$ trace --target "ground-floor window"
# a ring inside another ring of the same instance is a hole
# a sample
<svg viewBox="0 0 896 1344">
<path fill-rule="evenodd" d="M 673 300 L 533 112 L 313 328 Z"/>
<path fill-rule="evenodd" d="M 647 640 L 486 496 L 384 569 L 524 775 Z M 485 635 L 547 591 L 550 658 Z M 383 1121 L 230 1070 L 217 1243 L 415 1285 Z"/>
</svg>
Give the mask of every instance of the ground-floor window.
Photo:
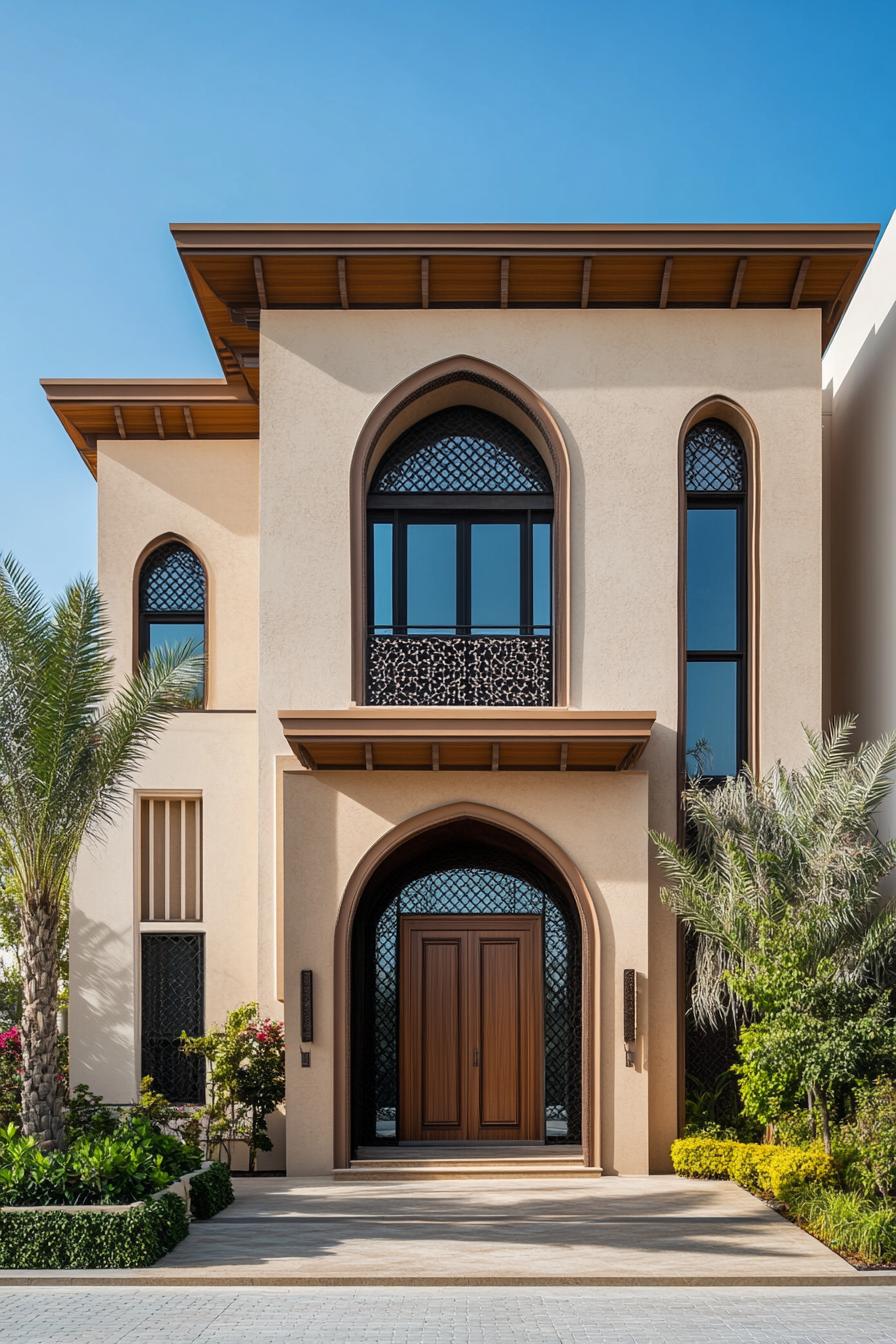
<svg viewBox="0 0 896 1344">
<path fill-rule="evenodd" d="M 181 1032 L 198 1036 L 204 1032 L 204 936 L 199 933 L 143 933 L 141 940 L 141 1075 L 152 1077 L 155 1087 L 174 1103 L 202 1103 L 205 1099 L 205 1062 L 199 1057 L 184 1055 L 180 1048 Z"/>
</svg>

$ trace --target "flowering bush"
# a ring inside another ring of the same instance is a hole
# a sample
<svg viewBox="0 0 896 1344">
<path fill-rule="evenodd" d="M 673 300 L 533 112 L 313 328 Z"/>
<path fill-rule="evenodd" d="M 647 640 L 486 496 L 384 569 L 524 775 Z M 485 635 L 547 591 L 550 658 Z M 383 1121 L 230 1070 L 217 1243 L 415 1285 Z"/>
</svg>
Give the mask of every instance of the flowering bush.
<svg viewBox="0 0 896 1344">
<path fill-rule="evenodd" d="M 202 1055 L 207 1061 L 208 1103 L 201 1113 L 206 1125 L 206 1157 L 224 1152 L 230 1161 L 232 1143 L 239 1142 L 247 1144 L 249 1171 L 255 1171 L 258 1151 L 271 1151 L 272 1145 L 267 1130 L 267 1118 L 285 1098 L 285 1047 L 282 1023 L 270 1018 L 259 1018 L 257 1003 L 247 1003 L 229 1012 L 222 1028 L 215 1028 L 205 1036 L 193 1038 L 182 1036 L 182 1047 L 185 1053 Z"/>
<path fill-rule="evenodd" d="M 14 1026 L 0 1033 L 0 1125 L 5 1126 L 20 1120 L 22 1066 L 22 1050 L 20 1033 L 18 1026 Z"/>
</svg>

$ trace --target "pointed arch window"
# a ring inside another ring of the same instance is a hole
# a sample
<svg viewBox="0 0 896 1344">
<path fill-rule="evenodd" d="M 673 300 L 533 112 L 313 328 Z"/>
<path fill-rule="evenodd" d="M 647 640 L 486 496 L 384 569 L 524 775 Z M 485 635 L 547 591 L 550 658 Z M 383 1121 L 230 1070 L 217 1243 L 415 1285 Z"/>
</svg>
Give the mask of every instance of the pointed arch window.
<svg viewBox="0 0 896 1344">
<path fill-rule="evenodd" d="M 179 648 L 188 643 L 203 661 L 203 667 L 185 701 L 184 709 L 203 709 L 205 696 L 206 608 L 206 577 L 202 562 L 184 542 L 173 540 L 162 544 L 147 556 L 140 569 L 139 582 L 139 613 L 138 654 L 141 659 L 156 651 Z"/>
<path fill-rule="evenodd" d="M 748 634 L 746 509 L 747 493 L 747 460 L 742 438 L 729 424 L 717 419 L 707 419 L 694 426 L 686 435 L 684 447 L 684 486 L 686 494 L 686 613 L 685 768 L 687 775 L 716 780 L 736 774 L 747 755 L 747 642 Z"/>
<path fill-rule="evenodd" d="M 405 431 L 385 454 L 373 476 L 368 493 L 368 584 L 367 701 L 372 704 L 542 705 L 552 703 L 552 560 L 553 488 L 545 463 L 529 439 L 509 421 L 476 406 L 453 406 L 432 414 Z"/>
</svg>

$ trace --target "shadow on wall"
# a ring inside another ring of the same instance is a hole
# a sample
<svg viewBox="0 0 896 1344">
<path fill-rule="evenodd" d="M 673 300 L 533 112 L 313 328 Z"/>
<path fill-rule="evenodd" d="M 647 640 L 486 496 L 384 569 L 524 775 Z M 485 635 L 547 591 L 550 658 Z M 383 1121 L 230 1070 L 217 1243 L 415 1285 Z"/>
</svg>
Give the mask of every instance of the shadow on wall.
<svg viewBox="0 0 896 1344">
<path fill-rule="evenodd" d="M 128 1103 L 135 1099 L 139 1058 L 135 1061 L 134 1014 L 135 983 L 130 964 L 122 965 L 122 936 L 107 926 L 88 919 L 76 908 L 71 911 L 70 942 L 74 952 L 72 982 L 74 988 L 69 1015 L 72 1088 L 83 1082 L 111 1103 Z"/>
</svg>

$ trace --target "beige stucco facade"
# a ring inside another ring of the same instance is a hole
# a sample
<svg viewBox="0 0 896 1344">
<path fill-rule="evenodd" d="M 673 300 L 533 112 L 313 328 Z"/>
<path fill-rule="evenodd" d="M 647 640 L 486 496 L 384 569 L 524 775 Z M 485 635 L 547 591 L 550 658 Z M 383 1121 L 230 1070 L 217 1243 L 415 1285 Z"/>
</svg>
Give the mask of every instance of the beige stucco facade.
<svg viewBox="0 0 896 1344">
<path fill-rule="evenodd" d="M 759 765 L 802 757 L 801 722 L 818 724 L 822 710 L 822 459 L 818 311 L 817 310 L 264 311 L 261 318 L 260 442 L 178 440 L 99 443 L 100 569 L 122 668 L 133 660 L 133 568 L 150 541 L 171 533 L 194 545 L 208 571 L 209 712 L 177 716 L 136 781 L 137 790 L 202 790 L 208 1024 L 248 997 L 284 1015 L 288 1040 L 286 1138 L 270 1161 L 295 1173 L 326 1173 L 333 1165 L 335 1131 L 334 948 L 341 903 L 355 870 L 392 829 L 444 805 L 470 803 L 516 818 L 545 835 L 577 871 L 593 905 L 600 943 L 595 985 L 593 1087 L 597 1164 L 610 1173 L 663 1170 L 679 1123 L 679 976 L 676 926 L 662 905 L 646 830 L 676 828 L 679 712 L 680 433 L 693 408 L 710 398 L 728 398 L 755 426 L 754 500 L 758 564 L 755 707 Z M 308 771 L 289 752 L 277 713 L 351 705 L 350 469 L 362 426 L 391 388 L 424 366 L 459 355 L 486 361 L 527 384 L 552 411 L 570 459 L 570 706 L 589 710 L 655 710 L 653 738 L 635 770 L 620 773 Z M 72 1078 L 124 1100 L 139 1071 L 133 815 L 127 810 L 103 850 L 82 855 L 72 903 Z M 638 975 L 639 1040 L 634 1068 L 626 1068 L 620 1023 L 622 971 Z M 299 970 L 315 972 L 315 1033 L 308 1070 L 299 1067 Z"/>
</svg>

